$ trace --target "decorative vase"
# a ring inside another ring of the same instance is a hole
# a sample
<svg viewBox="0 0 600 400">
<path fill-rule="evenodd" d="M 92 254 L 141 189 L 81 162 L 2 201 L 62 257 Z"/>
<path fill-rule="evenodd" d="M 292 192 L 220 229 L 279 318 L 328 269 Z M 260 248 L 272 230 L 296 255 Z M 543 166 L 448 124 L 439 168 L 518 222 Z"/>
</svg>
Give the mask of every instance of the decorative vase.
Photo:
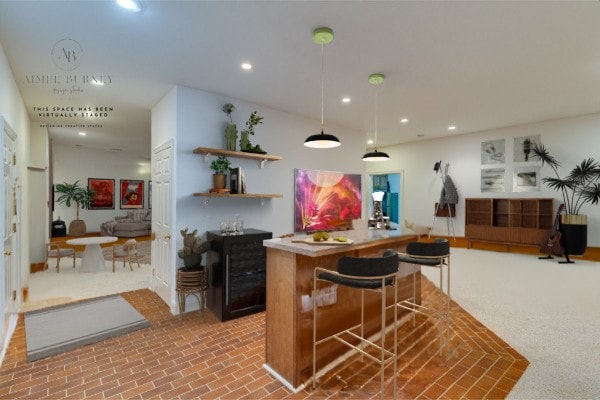
<svg viewBox="0 0 600 400">
<path fill-rule="evenodd" d="M 68 234 L 71 236 L 84 236 L 86 233 L 86 225 L 84 221 L 85 220 L 77 219 L 72 221 L 69 225 Z"/>
<path fill-rule="evenodd" d="M 587 215 L 572 215 L 568 214 L 566 215 L 561 215 L 561 219 L 559 229 L 564 240 L 565 253 L 568 255 L 583 255 L 587 247 Z"/>
<path fill-rule="evenodd" d="M 235 151 L 236 149 L 236 143 L 238 135 L 237 134 L 237 129 L 236 124 L 230 123 L 228 123 L 225 131 L 226 145 L 226 149 L 228 150 Z"/>
<path fill-rule="evenodd" d="M 249 133 L 248 131 L 243 130 L 241 131 L 240 146 L 240 150 L 242 151 L 246 151 L 248 150 L 250 146 Z"/>
<path fill-rule="evenodd" d="M 226 185 L 226 175 L 224 174 L 213 174 L 213 188 L 216 189 L 225 189 Z"/>
</svg>

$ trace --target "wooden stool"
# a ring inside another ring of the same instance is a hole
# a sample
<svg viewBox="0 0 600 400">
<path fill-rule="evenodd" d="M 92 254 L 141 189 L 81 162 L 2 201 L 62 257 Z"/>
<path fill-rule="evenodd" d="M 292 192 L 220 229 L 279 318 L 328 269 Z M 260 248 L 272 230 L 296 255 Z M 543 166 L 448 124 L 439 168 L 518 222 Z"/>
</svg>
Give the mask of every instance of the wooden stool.
<svg viewBox="0 0 600 400">
<path fill-rule="evenodd" d="M 199 267 L 193 267 L 181 268 L 177 270 L 176 281 L 176 291 L 178 295 L 180 315 L 182 315 L 185 311 L 186 296 L 193 295 L 198 298 L 200 310 L 203 310 L 206 306 L 206 291 L 208 287 L 208 270 L 204 265 Z"/>
</svg>

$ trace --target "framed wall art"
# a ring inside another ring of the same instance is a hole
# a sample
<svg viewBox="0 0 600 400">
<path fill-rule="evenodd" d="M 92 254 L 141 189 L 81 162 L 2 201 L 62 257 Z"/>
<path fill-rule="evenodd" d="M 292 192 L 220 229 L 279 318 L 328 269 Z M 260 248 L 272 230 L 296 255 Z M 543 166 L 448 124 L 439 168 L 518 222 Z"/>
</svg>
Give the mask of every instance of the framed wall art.
<svg viewBox="0 0 600 400">
<path fill-rule="evenodd" d="M 513 192 L 529 192 L 540 191 L 540 166 L 527 166 L 523 167 L 515 167 L 513 177 Z"/>
<path fill-rule="evenodd" d="M 505 168 L 492 168 L 490 169 L 481 169 L 481 192 L 505 192 L 504 178 L 505 174 Z"/>
<path fill-rule="evenodd" d="M 518 137 L 514 138 L 514 142 L 513 153 L 514 153 L 513 158 L 515 162 L 528 162 L 537 161 L 531 159 L 530 156 L 532 152 L 531 150 L 535 144 L 540 144 L 541 140 L 540 135 L 535 135 L 531 136 Z"/>
<path fill-rule="evenodd" d="M 120 179 L 120 209 L 130 209 L 143 208 L 144 200 L 144 180 L 134 180 Z"/>
<path fill-rule="evenodd" d="M 298 232 L 302 231 L 335 230 L 347 226 L 354 219 L 360 219 L 362 210 L 361 175 L 326 171 L 295 169 L 295 195 L 294 218 L 294 230 Z"/>
<path fill-rule="evenodd" d="M 505 162 L 505 139 L 499 139 L 497 140 L 486 141 L 481 143 L 481 165 L 492 164 L 501 164 Z"/>
<path fill-rule="evenodd" d="M 88 189 L 93 190 L 94 194 L 90 203 L 89 208 L 91 210 L 100 210 L 115 209 L 115 179 L 88 178 Z"/>
</svg>

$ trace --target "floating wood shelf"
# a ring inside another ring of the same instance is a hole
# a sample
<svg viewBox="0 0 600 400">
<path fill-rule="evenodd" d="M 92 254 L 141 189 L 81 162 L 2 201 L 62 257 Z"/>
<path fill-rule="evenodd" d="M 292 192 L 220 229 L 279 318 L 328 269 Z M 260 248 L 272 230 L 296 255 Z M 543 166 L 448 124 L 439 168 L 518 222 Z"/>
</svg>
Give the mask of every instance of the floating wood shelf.
<svg viewBox="0 0 600 400">
<path fill-rule="evenodd" d="M 222 193 L 218 193 L 203 192 L 199 193 L 194 193 L 193 196 L 198 197 L 227 197 L 248 198 L 281 198 L 284 196 L 281 194 L 240 194 Z"/>
<path fill-rule="evenodd" d="M 275 161 L 282 160 L 282 157 L 274 155 L 253 153 L 238 151 L 227 150 L 210 148 L 202 147 L 198 147 L 193 150 L 193 154 L 201 154 L 205 155 L 205 162 L 208 162 L 208 156 L 212 155 L 219 156 L 224 156 L 240 158 L 249 159 L 260 161 L 261 165 L 261 168 L 263 168 L 265 161 Z"/>
</svg>

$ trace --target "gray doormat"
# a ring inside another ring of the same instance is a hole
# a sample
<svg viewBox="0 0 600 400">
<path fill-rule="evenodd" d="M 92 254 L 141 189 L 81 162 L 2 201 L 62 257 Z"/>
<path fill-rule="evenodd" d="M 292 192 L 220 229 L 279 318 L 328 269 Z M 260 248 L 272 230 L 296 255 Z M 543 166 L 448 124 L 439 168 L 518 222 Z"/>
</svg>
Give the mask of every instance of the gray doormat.
<svg viewBox="0 0 600 400">
<path fill-rule="evenodd" d="M 150 326 L 148 321 L 120 295 L 113 295 L 25 313 L 24 317 L 28 362 L 33 361 L 117 336 Z"/>
</svg>

